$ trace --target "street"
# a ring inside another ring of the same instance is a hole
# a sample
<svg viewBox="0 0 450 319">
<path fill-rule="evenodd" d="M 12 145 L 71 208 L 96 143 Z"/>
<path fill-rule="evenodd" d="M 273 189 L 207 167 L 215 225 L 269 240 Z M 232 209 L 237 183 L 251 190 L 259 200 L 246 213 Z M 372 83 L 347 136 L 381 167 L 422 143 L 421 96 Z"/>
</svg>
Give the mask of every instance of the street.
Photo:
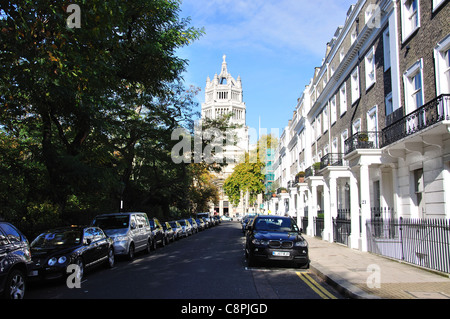
<svg viewBox="0 0 450 319">
<path fill-rule="evenodd" d="M 277 267 L 270 265 L 261 265 L 251 268 L 247 267 L 247 262 L 244 256 L 244 237 L 241 230 L 241 224 L 237 222 L 223 222 L 219 225 L 174 242 L 149 254 L 138 254 L 135 260 L 131 262 L 118 258 L 114 268 L 106 269 L 100 266 L 87 273 L 79 288 L 68 288 L 65 282 L 36 282 L 30 283 L 26 298 L 31 299 L 224 299 L 328 299 L 341 298 L 335 290 L 323 282 L 310 271 L 291 268 L 288 264 Z"/>
</svg>

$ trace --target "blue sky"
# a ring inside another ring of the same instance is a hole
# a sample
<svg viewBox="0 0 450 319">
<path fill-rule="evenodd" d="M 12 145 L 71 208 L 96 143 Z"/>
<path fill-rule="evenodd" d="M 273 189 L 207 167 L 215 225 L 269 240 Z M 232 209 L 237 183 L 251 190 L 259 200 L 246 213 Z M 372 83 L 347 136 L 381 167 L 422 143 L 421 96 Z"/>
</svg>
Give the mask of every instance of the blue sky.
<svg viewBox="0 0 450 319">
<path fill-rule="evenodd" d="M 280 134 L 292 116 L 297 100 L 312 77 L 315 67 L 320 65 L 325 56 L 326 44 L 332 38 L 337 27 L 344 24 L 347 11 L 358 0 L 183 0 L 180 17 L 191 17 L 191 26 L 205 28 L 205 35 L 177 53 L 190 62 L 184 77 L 186 85 L 194 85 L 202 89 L 198 97 L 199 107 L 204 100 L 204 90 L 207 77 L 213 78 L 215 73 L 219 74 L 223 57 L 225 53 L 229 73 L 235 78 L 241 76 L 247 112 L 247 125 L 257 130 L 259 125 L 269 132 L 278 128 Z"/>
</svg>

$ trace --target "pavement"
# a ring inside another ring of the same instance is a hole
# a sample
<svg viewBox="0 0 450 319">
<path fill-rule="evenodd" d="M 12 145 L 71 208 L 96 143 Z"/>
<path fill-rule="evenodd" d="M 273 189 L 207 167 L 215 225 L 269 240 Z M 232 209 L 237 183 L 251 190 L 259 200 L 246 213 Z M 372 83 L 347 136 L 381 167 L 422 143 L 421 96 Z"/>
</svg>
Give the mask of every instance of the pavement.
<svg viewBox="0 0 450 319">
<path fill-rule="evenodd" d="M 368 252 L 359 251 L 337 243 L 331 243 L 312 236 L 304 236 L 309 245 L 310 270 L 320 277 L 346 297 L 354 299 L 450 299 L 450 274 L 430 270 Z"/>
</svg>

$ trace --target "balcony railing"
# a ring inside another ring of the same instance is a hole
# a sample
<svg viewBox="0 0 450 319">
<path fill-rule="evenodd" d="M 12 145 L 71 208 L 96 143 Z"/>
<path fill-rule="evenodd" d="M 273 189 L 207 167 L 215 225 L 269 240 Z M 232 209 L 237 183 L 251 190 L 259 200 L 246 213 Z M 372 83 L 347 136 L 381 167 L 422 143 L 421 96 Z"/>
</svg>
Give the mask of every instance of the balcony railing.
<svg viewBox="0 0 450 319">
<path fill-rule="evenodd" d="M 349 138 L 345 142 L 345 154 L 348 154 L 353 151 L 357 149 L 378 149 L 380 145 L 380 138 L 381 132 L 375 131 L 368 131 L 364 132 L 358 132 L 354 134 Z"/>
<path fill-rule="evenodd" d="M 429 126 L 444 120 L 449 120 L 450 118 L 449 110 L 450 100 L 450 94 L 443 94 L 424 105 L 393 123 L 382 130 L 382 146 L 385 146 L 395 142 L 403 138 L 418 132 Z"/>
<path fill-rule="evenodd" d="M 347 165 L 347 163 L 343 158 L 345 154 L 343 153 L 328 153 L 321 158 L 320 167 L 321 169 L 326 167 L 329 166 L 343 166 Z"/>
</svg>

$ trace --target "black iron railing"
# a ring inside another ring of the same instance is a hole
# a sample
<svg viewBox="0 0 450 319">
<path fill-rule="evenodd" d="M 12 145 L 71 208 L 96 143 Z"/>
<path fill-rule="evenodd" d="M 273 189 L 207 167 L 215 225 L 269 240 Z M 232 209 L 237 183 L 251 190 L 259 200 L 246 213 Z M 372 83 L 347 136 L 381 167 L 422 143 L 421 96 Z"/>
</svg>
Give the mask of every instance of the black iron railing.
<svg viewBox="0 0 450 319">
<path fill-rule="evenodd" d="M 321 158 L 320 167 L 321 169 L 326 167 L 329 166 L 342 166 L 347 165 L 347 163 L 343 158 L 345 154 L 343 153 L 328 153 Z"/>
<path fill-rule="evenodd" d="M 416 265 L 443 272 L 450 273 L 450 221 L 443 219 L 410 219 L 401 217 L 398 219 L 394 218 L 390 219 L 379 218 L 368 220 L 366 224 L 368 245 L 368 249 L 370 252 L 396 259 L 402 260 Z"/>
<path fill-rule="evenodd" d="M 367 131 L 363 132 L 358 132 L 354 134 L 349 138 L 345 142 L 345 154 L 348 154 L 353 151 L 357 149 L 378 149 L 380 145 L 380 138 L 381 132 L 375 131 Z"/>
<path fill-rule="evenodd" d="M 382 130 L 382 146 L 388 145 L 410 135 L 414 134 L 429 126 L 444 120 L 449 120 L 450 118 L 449 110 L 450 94 L 443 94 L 396 121 Z"/>
</svg>

